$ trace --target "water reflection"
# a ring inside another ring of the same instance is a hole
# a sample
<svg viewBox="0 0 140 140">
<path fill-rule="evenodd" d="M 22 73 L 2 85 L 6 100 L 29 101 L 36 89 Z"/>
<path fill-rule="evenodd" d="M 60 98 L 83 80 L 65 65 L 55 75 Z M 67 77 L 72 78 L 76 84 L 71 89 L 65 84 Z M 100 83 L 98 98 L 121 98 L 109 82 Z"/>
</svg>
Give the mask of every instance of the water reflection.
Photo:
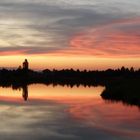
<svg viewBox="0 0 140 140">
<path fill-rule="evenodd" d="M 104 88 L 100 88 L 101 90 L 96 91 L 98 92 L 100 92 L 102 99 L 105 100 L 106 103 L 115 103 L 120 102 L 124 105 L 128 105 L 132 106 L 135 105 L 139 107 L 140 109 L 140 102 L 139 98 L 135 98 L 135 100 L 133 97 L 129 96 L 124 96 L 118 92 L 117 93 L 119 94 L 114 94 L 115 91 L 116 93 L 116 89 L 110 90 L 110 93 L 108 89 L 109 88 L 113 88 L 109 86 L 108 88 L 103 87 Z M 27 101 L 28 99 L 28 85 L 24 84 L 24 85 L 17 86 L 15 87 L 16 86 L 11 87 L 15 90 L 21 89 L 22 91 L 22 96 L 24 101 Z M 69 88 L 74 89 L 81 89 L 76 93 L 81 93 L 82 90 L 87 88 L 91 88 L 93 87 L 88 86 L 84 85 L 84 86 L 77 85 L 73 86 L 69 85 L 64 86 L 63 84 L 64 89 L 71 89 Z M 52 88 L 53 86 L 53 91 L 52 91 L 53 93 L 55 88 L 58 89 L 57 87 L 60 87 L 60 85 L 54 84 L 50 85 L 46 85 L 46 88 L 51 86 Z M 101 87 L 102 86 L 98 86 L 94 87 L 93 86 L 95 93 L 95 89 L 99 89 L 97 87 Z M 37 91 L 33 91 L 35 90 L 33 89 L 30 90 L 35 92 Z M 63 92 L 58 90 L 58 93 Z M 83 94 L 87 96 L 89 95 L 85 94 Z M 77 95 L 75 92 L 74 95 Z M 70 96 L 71 96 L 71 94 L 67 95 Z M 33 97 L 34 97 L 34 95 L 30 96 Z M 47 91 L 43 91 L 41 92 L 45 92 Z M 37 92 L 36 96 L 38 94 Z M 36 90 L 39 92 L 37 89 Z M 40 84 L 39 86 L 41 86 Z M 31 85 L 30 87 L 32 87 Z M 38 85 L 37 86 L 38 88 Z M 123 89 L 122 90 L 123 92 Z M 51 94 L 52 96 L 52 93 Z"/>
<path fill-rule="evenodd" d="M 0 109 L 1 107 L 0 116 L 0 120 L 2 120 L 0 124 L 0 137 L 6 140 L 10 140 L 12 135 L 12 139 L 21 139 L 31 140 L 29 139 L 42 140 L 50 139 L 57 140 L 83 140 L 87 139 L 89 140 L 98 139 L 102 140 L 106 139 L 110 140 L 114 139 L 119 140 L 138 140 L 140 137 L 140 113 L 137 107 L 133 106 L 134 107 L 125 106 L 120 103 L 106 103 L 100 96 L 100 95 L 104 89 L 102 86 L 86 88 L 82 86 L 72 88 L 68 87 L 57 86 L 53 87 L 52 85 L 48 86 L 39 84 L 27 86 L 27 85 L 22 86 L 22 90 L 12 90 L 12 88 L 0 88 Z M 28 91 L 30 95 L 29 102 L 23 102 L 28 100 Z"/>
<path fill-rule="evenodd" d="M 24 85 L 18 87 L 14 87 L 0 88 L 0 93 L 1 99 L 6 97 L 10 99 L 11 98 L 21 98 L 21 94 L 22 95 L 22 99 L 25 101 L 29 100 L 28 99 L 29 93 L 30 95 L 30 99 L 43 99 L 41 100 L 49 99 L 58 98 L 56 99 L 73 98 L 78 99 L 85 98 L 85 99 L 90 97 L 92 98 L 99 97 L 100 93 L 104 90 L 104 87 L 100 86 L 94 87 L 86 87 L 82 86 L 76 87 L 78 86 L 73 86 L 72 88 L 67 86 L 53 85 L 48 85 L 38 84 L 27 86 L 29 85 L 24 84 Z"/>
<path fill-rule="evenodd" d="M 22 88 L 22 96 L 25 101 L 27 101 L 28 97 L 28 86 L 27 85 L 23 85 Z"/>
<path fill-rule="evenodd" d="M 46 88 L 42 93 L 38 95 L 38 93 L 33 95 L 31 98 L 37 96 L 38 98 L 41 94 L 41 97 L 43 92 L 44 92 L 46 96 L 46 91 L 47 91 L 49 86 L 50 87 L 53 89 L 49 92 L 53 92 L 53 94 L 50 94 L 52 95 L 54 95 L 54 90 L 56 89 L 59 90 L 55 92 L 59 93 L 57 95 L 61 96 L 68 95 L 66 96 L 71 97 L 73 95 L 77 95 L 76 93 L 72 94 L 72 92 L 73 90 L 77 90 L 78 89 L 80 93 L 86 89 L 87 91 L 87 89 L 91 89 L 93 88 L 94 94 L 95 96 L 95 92 L 100 94 L 103 100 L 105 100 L 106 103 L 110 103 L 114 104 L 112 103 L 122 102 L 123 105 L 128 105 L 132 106 L 135 105 L 139 107 L 140 108 L 139 100 L 137 97 L 134 101 L 133 97 L 132 99 L 127 97 L 126 95 L 126 97 L 122 96 L 112 96 L 115 95 L 108 91 L 107 93 L 107 89 L 106 87 L 98 86 L 94 87 L 92 85 L 92 87 L 84 85 L 85 86 L 78 85 L 80 86 L 75 85 L 74 87 L 74 85 L 72 86 L 68 85 L 64 86 L 65 85 L 61 86 L 56 84 L 48 85 L 37 84 L 37 86 L 38 87 L 39 85 L 39 88 L 43 88 L 44 85 Z M 29 86 L 31 89 L 31 93 L 28 93 L 28 86 L 27 84 L 22 84 L 24 85 L 17 86 L 13 86 L 12 88 L 13 90 L 17 90 L 22 91 L 22 97 L 24 101 L 27 101 L 28 99 L 28 94 L 32 94 L 32 91 L 34 91 L 34 93 L 39 92 L 37 88 L 35 88 L 35 87 L 36 85 L 31 85 Z M 62 89 L 61 93 L 62 92 L 64 88 L 64 91 L 68 91 L 66 90 L 69 89 L 69 94 L 65 93 L 60 94 L 60 89 Z M 83 93 L 82 95 L 84 95 L 88 97 L 89 96 L 89 92 L 88 90 L 88 94 Z M 35 89 L 37 90 L 35 92 L 34 88 Z M 44 96 L 43 94 L 43 98 L 44 100 Z M 91 95 L 93 95 L 92 92 Z M 10 97 L 12 95 L 11 93 Z M 72 90 L 70 90 L 71 88 Z M 19 94 L 21 94 L 20 92 Z M 49 98 L 50 96 L 49 94 Z M 137 98 L 137 102 L 136 100 Z M 9 95 L 8 96 L 9 98 Z"/>
</svg>

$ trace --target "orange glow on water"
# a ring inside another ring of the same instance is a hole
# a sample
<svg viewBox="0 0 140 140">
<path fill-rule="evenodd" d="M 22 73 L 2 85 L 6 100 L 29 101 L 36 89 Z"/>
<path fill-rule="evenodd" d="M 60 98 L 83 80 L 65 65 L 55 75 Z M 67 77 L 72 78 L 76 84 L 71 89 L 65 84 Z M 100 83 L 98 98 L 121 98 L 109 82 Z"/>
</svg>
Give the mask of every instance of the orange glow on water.
<svg viewBox="0 0 140 140">
<path fill-rule="evenodd" d="M 106 102 L 105 101 L 101 99 L 100 95 L 104 88 L 105 87 L 95 87 L 87 88 L 80 86 L 79 88 L 75 87 L 71 88 L 70 87 L 66 87 L 56 86 L 57 87 L 43 85 L 39 84 L 34 84 L 36 85 L 30 85 L 28 89 L 29 99 L 26 103 L 27 106 L 29 102 L 41 103 L 42 100 L 46 104 L 50 101 L 57 104 L 57 106 L 61 104 L 67 106 L 64 111 L 69 114 L 71 118 L 78 121 L 82 121 L 82 123 L 91 127 L 95 127 L 99 130 L 116 135 L 128 136 L 135 137 L 140 137 L 138 121 L 140 116 L 138 108 L 134 106 L 133 107 L 124 105 L 122 103 L 118 103 Z M 10 88 L 0 88 L 0 100 L 4 102 L 24 103 L 21 101 L 22 97 L 22 89 L 20 90 L 14 91 Z"/>
<path fill-rule="evenodd" d="M 51 99 L 53 100 L 58 99 L 58 100 L 70 98 L 71 99 L 79 99 L 98 98 L 99 95 L 104 88 L 99 86 L 100 87 L 93 88 L 95 87 L 87 88 L 80 86 L 79 88 L 75 87 L 71 88 L 69 86 L 69 88 L 65 86 L 66 87 L 58 86 L 54 88 L 51 84 L 50 86 L 46 86 L 41 84 L 37 84 L 37 87 L 36 85 L 32 85 L 27 89 L 29 94 L 29 99 L 35 99 L 46 100 Z M 10 88 L 0 88 L 0 96 L 1 98 L 5 98 L 7 97 L 8 99 L 13 98 L 11 99 L 15 98 L 17 99 L 22 98 L 22 88 L 19 90 L 13 90 Z"/>
</svg>

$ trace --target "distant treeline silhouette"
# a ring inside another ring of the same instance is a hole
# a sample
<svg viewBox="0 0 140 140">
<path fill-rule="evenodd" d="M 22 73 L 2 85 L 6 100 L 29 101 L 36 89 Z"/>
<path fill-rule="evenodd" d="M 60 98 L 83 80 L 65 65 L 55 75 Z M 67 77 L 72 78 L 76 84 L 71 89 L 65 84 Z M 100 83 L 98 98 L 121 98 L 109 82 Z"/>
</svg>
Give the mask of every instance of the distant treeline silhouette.
<svg viewBox="0 0 140 140">
<path fill-rule="evenodd" d="M 42 71 L 35 71 L 25 68 L 21 69 L 21 68 L 14 70 L 1 69 L 0 72 L 0 85 L 3 86 L 12 86 L 16 88 L 17 87 L 23 87 L 23 85 L 26 85 L 36 83 L 42 83 L 47 85 L 51 84 L 55 85 L 59 84 L 60 85 L 66 85 L 72 87 L 75 85 L 77 86 L 81 85 L 86 86 L 96 86 L 101 85 L 106 87 L 105 91 L 103 92 L 101 96 L 105 99 L 110 100 L 122 101 L 125 103 L 133 104 L 138 105 L 140 106 L 140 69 L 136 70 L 135 71 L 133 67 L 129 69 L 124 67 L 121 67 L 123 68 L 113 70 L 113 69 L 104 70 L 100 71 L 96 70 L 94 71 L 80 70 L 67 69 L 59 70 L 52 70 L 46 69 Z"/>
<path fill-rule="evenodd" d="M 1 69 L 0 72 L 0 85 L 3 84 L 20 84 L 27 83 L 25 84 L 36 83 L 51 83 L 62 84 L 76 85 L 74 84 L 81 85 L 79 84 L 86 85 L 102 85 L 106 85 L 110 83 L 111 82 L 121 81 L 123 79 L 139 79 L 140 77 L 140 69 L 138 70 L 134 70 L 134 68 L 130 68 L 130 69 L 123 67 L 120 69 L 115 69 L 117 70 L 110 69 L 101 71 L 95 70 L 97 71 L 92 71 L 82 70 L 84 71 L 70 69 L 56 70 L 55 69 L 53 70 L 46 69 L 40 72 L 26 69 L 9 70 L 5 69 Z"/>
</svg>

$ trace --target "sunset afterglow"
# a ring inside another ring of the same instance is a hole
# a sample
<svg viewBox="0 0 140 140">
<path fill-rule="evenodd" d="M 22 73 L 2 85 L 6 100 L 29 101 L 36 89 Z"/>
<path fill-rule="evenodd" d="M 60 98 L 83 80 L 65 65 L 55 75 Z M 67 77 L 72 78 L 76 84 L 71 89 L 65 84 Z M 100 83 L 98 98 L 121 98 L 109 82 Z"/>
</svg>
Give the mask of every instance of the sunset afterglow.
<svg viewBox="0 0 140 140">
<path fill-rule="evenodd" d="M 140 22 L 140 12 L 139 8 L 140 4 L 138 0 L 133 0 L 133 2 L 128 2 L 128 0 L 124 0 L 119 2 L 116 0 L 99 0 L 90 1 L 80 0 L 75 1 L 73 0 L 58 0 L 54 1 L 50 0 L 37 0 L 33 1 L 29 0 L 6 0 L 0 2 L 0 14 L 1 12 L 0 29 L 1 33 L 0 38 L 0 67 L 8 67 L 17 68 L 26 57 L 29 60 L 31 69 L 41 70 L 46 68 L 53 69 L 73 68 L 76 69 L 100 69 L 115 68 L 123 66 L 139 68 L 140 64 L 140 40 L 139 36 Z"/>
<path fill-rule="evenodd" d="M 0 0 L 0 121 L 0 140 L 88 140 L 140 140 L 140 85 L 139 87 L 140 79 L 140 0 Z"/>
</svg>

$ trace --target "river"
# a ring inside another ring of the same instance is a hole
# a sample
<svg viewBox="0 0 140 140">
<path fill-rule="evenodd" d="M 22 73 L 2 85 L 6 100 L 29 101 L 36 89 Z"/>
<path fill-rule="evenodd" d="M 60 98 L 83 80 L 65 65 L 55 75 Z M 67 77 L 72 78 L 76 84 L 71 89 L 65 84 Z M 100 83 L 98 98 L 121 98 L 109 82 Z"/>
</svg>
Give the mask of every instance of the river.
<svg viewBox="0 0 140 140">
<path fill-rule="evenodd" d="M 0 139 L 5 140 L 33 140 L 31 139 L 38 140 L 94 140 L 136 140 L 140 139 L 140 109 L 136 106 L 131 106 L 124 104 L 120 102 L 106 101 L 102 99 L 100 95 L 105 88 L 101 86 L 93 87 L 75 86 L 73 87 L 54 85 L 32 84 L 34 85 L 24 86 L 19 89 L 12 89 L 11 87 L 5 88 L 1 87 L 0 90 Z"/>
</svg>

